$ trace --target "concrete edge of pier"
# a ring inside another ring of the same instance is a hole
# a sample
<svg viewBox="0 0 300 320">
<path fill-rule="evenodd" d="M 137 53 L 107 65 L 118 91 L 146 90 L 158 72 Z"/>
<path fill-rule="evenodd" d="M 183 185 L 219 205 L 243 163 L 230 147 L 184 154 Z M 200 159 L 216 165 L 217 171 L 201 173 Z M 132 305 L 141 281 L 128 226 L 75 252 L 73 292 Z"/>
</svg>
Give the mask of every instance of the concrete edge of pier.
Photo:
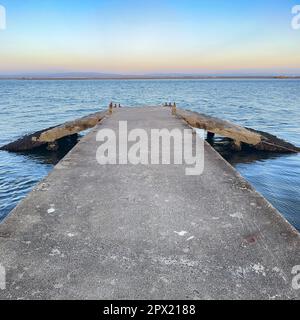
<svg viewBox="0 0 300 320">
<path fill-rule="evenodd" d="M 206 141 L 205 142 L 206 146 L 210 148 L 214 153 L 216 153 L 217 157 L 227 165 L 234 173 L 237 179 L 242 182 L 245 186 L 259 197 L 261 198 L 262 202 L 264 202 L 266 206 L 268 206 L 274 213 L 274 214 L 278 219 L 283 220 L 283 222 L 290 231 L 292 233 L 296 235 L 299 239 L 300 241 L 300 234 L 298 230 L 285 218 L 283 214 L 279 212 L 279 210 L 274 207 L 260 192 L 256 190 L 254 186 L 248 181 L 225 159 Z"/>
</svg>

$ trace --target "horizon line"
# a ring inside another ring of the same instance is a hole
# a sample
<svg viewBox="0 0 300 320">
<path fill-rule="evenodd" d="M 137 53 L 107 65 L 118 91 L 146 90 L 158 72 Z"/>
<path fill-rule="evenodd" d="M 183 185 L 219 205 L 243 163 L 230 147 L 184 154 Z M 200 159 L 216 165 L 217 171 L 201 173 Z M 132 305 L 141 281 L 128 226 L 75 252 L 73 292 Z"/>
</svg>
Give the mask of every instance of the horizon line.
<svg viewBox="0 0 300 320">
<path fill-rule="evenodd" d="M 23 76 L 0 76 L 0 80 L 191 80 L 228 79 L 276 79 L 280 80 L 289 79 L 300 79 L 300 75 L 287 75 L 289 76 L 281 75 L 250 75 L 252 76 L 238 75 L 202 76 L 194 75 L 196 76 L 182 75 L 167 76 L 161 75 L 154 76 L 140 75 L 134 75 L 106 76 L 81 76 L 83 77 L 77 76 Z"/>
</svg>

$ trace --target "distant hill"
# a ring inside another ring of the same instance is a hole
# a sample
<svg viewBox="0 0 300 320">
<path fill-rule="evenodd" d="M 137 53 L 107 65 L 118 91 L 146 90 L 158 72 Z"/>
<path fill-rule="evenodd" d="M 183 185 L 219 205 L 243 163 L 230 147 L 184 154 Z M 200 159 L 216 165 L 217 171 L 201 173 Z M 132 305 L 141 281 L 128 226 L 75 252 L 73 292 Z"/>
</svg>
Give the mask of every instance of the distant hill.
<svg viewBox="0 0 300 320">
<path fill-rule="evenodd" d="M 300 79 L 300 76 L 271 75 L 212 75 L 190 74 L 168 73 L 162 74 L 158 73 L 154 74 L 144 74 L 136 75 L 104 73 L 90 72 L 63 72 L 59 73 L 26 73 L 2 75 L 0 73 L 0 79 L 30 79 L 34 80 L 43 79 L 53 80 L 60 79 L 79 79 L 77 80 L 84 79 L 236 79 L 240 78 L 245 79 L 287 79 Z"/>
<path fill-rule="evenodd" d="M 60 73 L 26 73 L 16 74 L 4 75 L 0 75 L 0 78 L 50 78 L 48 79 L 57 78 L 63 78 L 61 79 L 68 78 L 107 78 L 114 77 L 118 78 L 123 76 L 122 75 L 114 74 L 99 73 L 93 72 L 64 72 Z"/>
</svg>

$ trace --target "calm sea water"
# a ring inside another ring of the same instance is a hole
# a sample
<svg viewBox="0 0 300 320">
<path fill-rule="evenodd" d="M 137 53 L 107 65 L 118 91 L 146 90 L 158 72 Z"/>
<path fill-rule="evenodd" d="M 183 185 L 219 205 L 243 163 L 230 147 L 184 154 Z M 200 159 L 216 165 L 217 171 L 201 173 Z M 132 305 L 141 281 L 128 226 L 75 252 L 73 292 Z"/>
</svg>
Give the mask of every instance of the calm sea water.
<svg viewBox="0 0 300 320">
<path fill-rule="evenodd" d="M 269 132 L 300 146 L 300 81 L 296 80 L 137 80 L 63 81 L 10 81 L 0 81 L 0 145 L 7 143 L 24 134 L 29 133 L 106 108 L 111 100 L 115 101 L 127 106 L 156 105 L 175 100 L 180 107 L 198 111 L 233 121 L 242 125 Z M 274 205 L 294 226 L 300 230 L 300 155 L 294 155 L 246 154 L 228 157 L 228 159 L 246 179 Z M 0 219 L 4 218 L 33 187 L 40 180 L 49 173 L 62 155 L 38 154 L 17 154 L 0 152 Z"/>
</svg>

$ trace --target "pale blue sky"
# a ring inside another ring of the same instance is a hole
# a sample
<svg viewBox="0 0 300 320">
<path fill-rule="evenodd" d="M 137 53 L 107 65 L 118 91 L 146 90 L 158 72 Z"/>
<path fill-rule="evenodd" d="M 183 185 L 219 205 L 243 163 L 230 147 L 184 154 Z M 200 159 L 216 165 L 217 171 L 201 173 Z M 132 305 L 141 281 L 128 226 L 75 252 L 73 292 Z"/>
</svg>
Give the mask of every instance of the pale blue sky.
<svg viewBox="0 0 300 320">
<path fill-rule="evenodd" d="M 241 73 L 273 73 L 300 74 L 300 30 L 296 31 L 291 28 L 292 8 L 298 0 L 185 0 L 149 0 L 145 1 L 129 0 L 87 0 L 83 1 L 73 0 L 0 0 L 0 4 L 5 6 L 7 11 L 7 29 L 0 32 L 0 73 L 33 72 L 84 71 L 122 73 L 200 73 L 204 74 Z"/>
</svg>

